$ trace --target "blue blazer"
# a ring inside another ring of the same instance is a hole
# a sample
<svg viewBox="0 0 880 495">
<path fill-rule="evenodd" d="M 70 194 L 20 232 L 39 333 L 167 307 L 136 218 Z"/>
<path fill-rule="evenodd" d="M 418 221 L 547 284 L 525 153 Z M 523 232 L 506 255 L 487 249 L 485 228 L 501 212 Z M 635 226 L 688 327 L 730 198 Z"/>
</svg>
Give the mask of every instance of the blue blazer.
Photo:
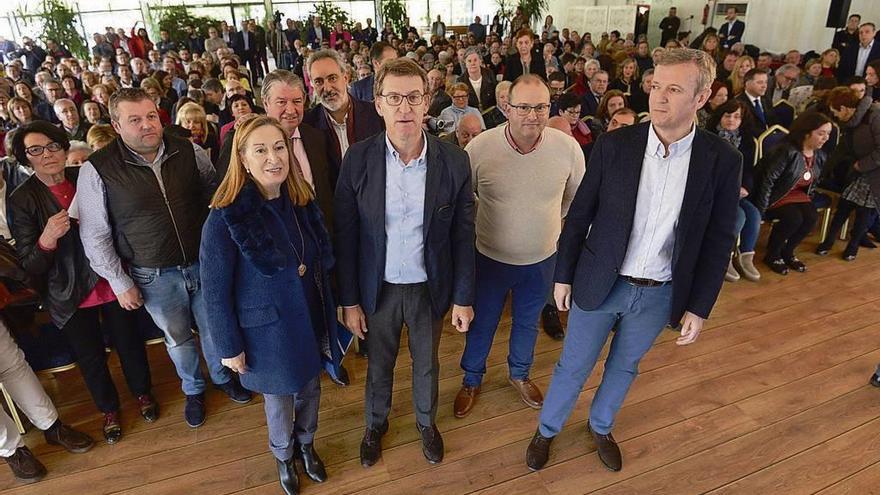
<svg viewBox="0 0 880 495">
<path fill-rule="evenodd" d="M 624 260 L 632 228 L 641 171 L 650 123 L 644 123 L 600 135 L 593 148 L 585 176 L 571 205 L 560 237 L 555 277 L 557 283 L 573 284 L 572 300 L 583 310 L 594 310 L 605 301 L 619 275 L 619 270 Z M 684 197 L 677 226 L 673 257 L 672 300 L 670 322 L 677 326 L 686 310 L 706 319 L 718 296 L 735 239 L 734 226 L 739 197 L 742 154 L 716 135 L 696 129 Z"/>
<path fill-rule="evenodd" d="M 294 394 L 321 372 L 325 361 L 329 361 L 337 372 L 344 352 L 338 340 L 351 336 L 343 336 L 336 323 L 336 309 L 330 289 L 329 274 L 334 262 L 329 240 L 317 205 L 313 200 L 304 208 L 308 220 L 300 226 L 317 241 L 320 253 L 324 321 L 329 322 L 324 329 L 330 355 L 323 358 L 316 339 L 301 279 L 297 273 L 298 261 L 292 249 L 284 222 L 260 194 L 253 182 L 248 181 L 234 202 L 225 208 L 212 209 L 204 225 L 200 249 L 200 277 L 206 303 L 210 309 L 208 316 L 209 329 L 218 355 L 223 358 L 235 357 L 243 351 L 249 371 L 241 375 L 242 386 L 255 392 L 277 394 Z"/>
<path fill-rule="evenodd" d="M 353 83 L 350 88 L 350 94 L 357 99 L 366 102 L 374 102 L 374 75 L 372 74 L 367 77 Z"/>
<path fill-rule="evenodd" d="M 718 34 L 724 38 L 721 42 L 721 47 L 728 49 L 738 42 L 742 42 L 742 38 L 745 28 L 745 23 L 741 20 L 737 19 L 734 23 L 732 29 L 728 33 L 729 25 L 727 21 L 726 21 L 720 26 Z"/>
<path fill-rule="evenodd" d="M 452 303 L 462 306 L 472 306 L 474 298 L 475 231 L 474 220 L 474 199 L 468 155 L 458 147 L 427 134 L 427 169 L 424 212 L 424 257 L 434 318 L 441 319 Z M 337 263 L 337 282 L 341 306 L 360 305 L 366 314 L 373 314 L 376 310 L 384 278 L 386 254 L 385 200 L 386 176 L 386 141 L 383 133 L 351 146 L 343 162 L 334 202 Z"/>
</svg>

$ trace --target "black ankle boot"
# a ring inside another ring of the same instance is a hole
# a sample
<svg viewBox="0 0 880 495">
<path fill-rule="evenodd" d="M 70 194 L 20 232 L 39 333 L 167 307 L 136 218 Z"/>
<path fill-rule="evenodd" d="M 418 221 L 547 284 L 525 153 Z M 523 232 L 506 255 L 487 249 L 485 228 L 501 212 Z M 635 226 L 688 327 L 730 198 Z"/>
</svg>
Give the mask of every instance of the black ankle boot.
<svg viewBox="0 0 880 495">
<path fill-rule="evenodd" d="M 296 469 L 295 463 L 293 458 L 286 461 L 282 461 L 276 458 L 280 483 L 283 490 L 286 495 L 297 495 L 299 487 L 298 475 Z"/>
</svg>

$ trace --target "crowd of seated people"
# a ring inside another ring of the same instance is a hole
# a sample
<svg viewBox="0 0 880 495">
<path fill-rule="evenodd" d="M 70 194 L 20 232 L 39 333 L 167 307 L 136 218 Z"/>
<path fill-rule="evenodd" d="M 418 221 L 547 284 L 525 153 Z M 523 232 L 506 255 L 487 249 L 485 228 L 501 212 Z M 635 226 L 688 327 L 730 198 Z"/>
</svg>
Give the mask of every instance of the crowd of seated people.
<svg viewBox="0 0 880 495">
<path fill-rule="evenodd" d="M 550 98 L 547 107 L 533 107 L 535 119 L 546 110 L 547 126 L 575 141 L 587 164 L 595 143 L 604 134 L 648 120 L 656 56 L 664 51 L 688 46 L 708 53 L 718 66 L 707 103 L 696 114 L 695 126 L 717 135 L 744 156 L 736 232 L 725 280 L 758 282 L 766 269 L 781 275 L 808 270 L 798 255 L 826 209 L 834 212 L 815 253 L 828 256 L 841 234 L 850 235 L 840 257 L 854 262 L 860 248 L 874 249 L 879 241 L 880 147 L 880 54 L 875 25 L 853 16 L 831 46 L 774 54 L 748 44 L 748 30 L 732 42 L 735 14 L 723 33 L 710 27 L 692 42 L 686 34 L 664 32 L 665 44 L 657 48 L 631 33 L 582 33 L 574 26 L 558 31 L 550 18 L 538 32 L 521 19 L 507 27 L 497 16 L 488 27 L 477 17 L 466 35 L 456 36 L 438 24 L 424 37 L 411 23 L 400 33 L 387 24 L 379 31 L 371 23 L 326 27 L 316 15 L 305 23 L 289 19 L 282 33 L 247 19 L 239 31 L 233 25 L 190 26 L 184 39 L 173 39 L 164 29 L 155 43 L 144 28 L 112 29 L 94 35 L 90 58 L 78 59 L 52 39 L 44 47 L 28 37 L 3 52 L 4 77 L 0 78 L 0 154 L 3 174 L 0 237 L 15 247 L 24 270 L 44 282 L 40 293 L 53 324 L 65 334 L 102 421 L 102 431 L 107 444 L 123 439 L 119 396 L 106 364 L 105 336 L 119 355 L 127 385 L 145 422 L 157 420 L 160 406 L 153 397 L 143 342 L 125 331 L 142 305 L 165 335 L 186 396 L 185 420 L 194 428 L 205 422 L 205 382 L 196 364 L 200 356 L 188 328 L 209 324 L 193 288 L 180 288 L 187 314 L 171 314 L 172 302 L 159 302 L 148 286 L 160 282 L 167 267 L 199 267 L 198 232 L 189 240 L 172 225 L 178 241 L 160 247 L 125 215 L 134 205 L 117 194 L 131 178 L 102 166 L 128 156 L 158 177 L 159 206 L 201 230 L 210 196 L 220 183 L 229 196 L 212 205 L 230 205 L 249 195 L 233 181 L 259 180 L 249 169 L 258 155 L 251 148 L 253 137 L 285 132 L 292 138 L 285 148 L 299 165 L 301 181 L 288 184 L 306 223 L 322 218 L 328 232 L 334 232 L 334 195 L 349 149 L 385 130 L 389 117 L 379 109 L 425 107 L 417 126 L 467 153 L 481 133 L 508 126 L 512 83 L 525 76 L 545 81 Z M 8 335 L 14 328 L 0 327 L 0 354 L 14 355 L 14 364 L 0 378 L 35 426 L 46 431 L 46 439 L 73 452 L 87 451 L 93 440 L 63 424 Z M 413 96 L 376 93 L 384 65 L 400 57 L 414 61 L 424 73 L 426 91 Z M 41 479 L 46 470 L 13 432 L 14 425 L 0 413 L 8 438 L 0 452 L 20 480 Z M 245 369 L 242 361 L 214 359 L 206 347 L 211 379 L 234 402 L 248 402 L 251 395 L 228 370 Z M 290 445 L 313 481 L 327 477 L 309 439 Z M 565 336 L 555 307 L 548 303 L 541 312 L 542 327 L 555 339 Z M 316 231 L 300 237 L 313 257 L 321 257 L 325 233 Z M 192 175 L 163 176 L 163 164 L 185 159 L 194 167 Z M 335 362 L 322 368 L 341 386 L 350 382 L 345 368 Z M 74 203 L 73 196 L 107 199 L 103 208 Z M 124 226 L 143 238 L 109 235 L 109 225 Z M 279 457 L 279 470 L 289 486 L 292 467 Z M 138 134 L 147 118 L 160 130 Z M 161 140 L 159 148 L 137 147 L 148 139 Z M 357 352 L 370 356 L 368 341 L 360 340 Z M 139 113 L 142 93 L 153 112 Z M 270 72 L 266 52 L 270 51 L 278 69 Z M 193 213 L 191 205 L 205 206 L 204 215 Z M 132 268 L 143 262 L 158 272 Z M 306 296 L 323 293 L 320 282 Z M 760 246 L 762 224 L 770 233 Z M 281 401 L 276 412 L 294 407 Z M 169 255 L 179 244 L 182 256 Z M 311 197 L 316 208 L 304 209 Z"/>
</svg>

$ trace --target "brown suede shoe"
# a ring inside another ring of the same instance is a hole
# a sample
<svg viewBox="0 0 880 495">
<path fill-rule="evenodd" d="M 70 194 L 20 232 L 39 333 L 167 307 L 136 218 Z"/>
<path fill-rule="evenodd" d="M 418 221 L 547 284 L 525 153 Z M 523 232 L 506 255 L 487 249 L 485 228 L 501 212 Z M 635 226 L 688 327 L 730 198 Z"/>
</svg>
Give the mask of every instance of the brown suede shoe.
<svg viewBox="0 0 880 495">
<path fill-rule="evenodd" d="M 622 456 L 619 447 L 611 434 L 604 435 L 596 432 L 592 428 L 588 423 L 588 430 L 597 448 L 597 453 L 600 459 L 607 468 L 612 471 L 620 471 L 622 468 Z"/>
<path fill-rule="evenodd" d="M 464 418 L 471 412 L 476 402 L 477 397 L 480 392 L 480 386 L 472 387 L 463 385 L 456 396 L 454 403 L 454 416 L 457 418 Z"/>
<path fill-rule="evenodd" d="M 520 380 L 509 378 L 509 381 L 514 388 L 518 391 L 524 403 L 534 409 L 540 409 L 543 404 L 543 394 L 536 384 L 533 383 L 530 379 Z"/>
<path fill-rule="evenodd" d="M 91 449 L 94 444 L 94 440 L 88 435 L 72 428 L 56 420 L 56 423 L 43 433 L 48 444 L 61 446 L 69 452 L 74 453 L 84 453 Z"/>
<path fill-rule="evenodd" d="M 33 454 L 25 445 L 16 449 L 12 455 L 4 458 L 12 471 L 16 479 L 25 483 L 31 483 L 41 480 L 46 474 L 46 468 Z"/>
</svg>

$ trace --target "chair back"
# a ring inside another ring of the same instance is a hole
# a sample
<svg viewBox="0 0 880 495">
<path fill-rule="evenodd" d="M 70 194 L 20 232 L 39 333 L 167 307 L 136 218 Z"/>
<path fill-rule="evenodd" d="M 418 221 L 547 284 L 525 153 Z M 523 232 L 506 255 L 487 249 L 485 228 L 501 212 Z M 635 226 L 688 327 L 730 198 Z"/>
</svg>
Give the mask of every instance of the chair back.
<svg viewBox="0 0 880 495">
<path fill-rule="evenodd" d="M 796 112 L 794 106 L 788 101 L 782 98 L 773 105 L 774 112 L 780 125 L 786 128 L 790 128 L 794 120 Z"/>
<path fill-rule="evenodd" d="M 775 124 L 762 133 L 758 138 L 757 159 L 761 159 L 774 148 L 783 142 L 784 139 L 789 133 L 788 129 L 780 125 Z"/>
</svg>

